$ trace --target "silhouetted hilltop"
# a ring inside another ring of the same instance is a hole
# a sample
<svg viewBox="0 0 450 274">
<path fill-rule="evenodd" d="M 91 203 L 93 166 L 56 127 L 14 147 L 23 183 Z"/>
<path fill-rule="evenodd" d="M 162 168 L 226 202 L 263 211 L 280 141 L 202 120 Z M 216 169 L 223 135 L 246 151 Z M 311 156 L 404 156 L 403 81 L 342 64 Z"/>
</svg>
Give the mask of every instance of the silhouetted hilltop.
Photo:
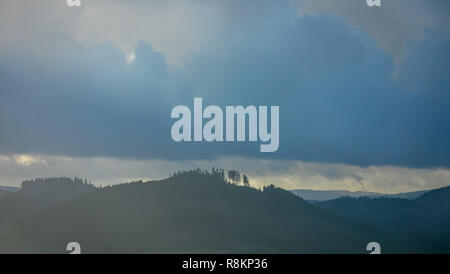
<svg viewBox="0 0 450 274">
<path fill-rule="evenodd" d="M 356 198 L 346 197 L 328 201 L 317 203 L 321 207 L 325 208 L 344 216 L 375 226 L 379 228 L 396 234 L 403 239 L 418 243 L 427 250 L 434 251 L 440 250 L 446 252 L 450 252 L 450 186 L 430 191 L 418 198 L 412 200 L 393 198 L 370 198 L 366 197 Z"/>
<path fill-rule="evenodd" d="M 10 186 L 0 186 L 0 190 L 11 192 L 15 192 L 19 190 L 21 188 Z"/>
<path fill-rule="evenodd" d="M 6 223 L 12 220 L 10 218 L 17 218 L 23 215 L 41 211 L 47 208 L 69 200 L 91 191 L 95 190 L 95 186 L 78 178 L 47 178 L 45 179 L 40 179 L 30 180 L 22 182 L 22 186 L 18 191 L 11 193 L 0 200 L 0 224 Z"/>
<path fill-rule="evenodd" d="M 449 219 L 450 217 L 450 186 L 433 190 L 430 191 L 415 200 L 415 203 L 425 206 L 429 208 L 446 210 L 447 213 L 449 213 Z"/>
<path fill-rule="evenodd" d="M 75 177 L 74 179 L 65 177 L 61 177 L 57 178 L 56 177 L 52 178 L 39 178 L 32 180 L 27 180 L 22 182 L 21 187 L 21 191 L 27 194 L 32 194 L 50 189 L 53 190 L 59 190 L 66 191 L 73 190 L 77 191 L 82 190 L 94 190 L 95 186 L 85 180 Z"/>
<path fill-rule="evenodd" d="M 335 190 L 315 190 L 299 189 L 295 189 L 290 191 L 308 201 L 315 202 L 320 201 L 324 201 L 336 199 L 343 197 L 368 197 L 372 198 L 381 197 L 395 198 L 414 199 L 419 197 L 429 191 L 427 190 L 417 191 L 392 194 L 387 194 L 372 192 L 355 191 Z"/>
<path fill-rule="evenodd" d="M 220 171 L 209 172 L 197 170 L 193 171 L 180 172 L 167 179 L 148 182 L 136 182 L 106 187 L 84 193 L 76 198 L 67 200 L 38 213 L 32 212 L 9 223 L 7 233 L 3 233 L 3 244 L 0 248 L 0 252 L 48 252 L 65 253 L 65 245 L 71 241 L 79 242 L 84 253 L 102 252 L 107 253 L 197 253 L 223 252 L 234 253 L 366 253 L 365 249 L 368 242 L 377 241 L 382 244 L 384 252 L 409 252 L 421 251 L 410 244 L 399 242 L 387 234 L 342 218 L 308 203 L 289 192 L 271 185 L 261 190 L 229 183 Z"/>
</svg>

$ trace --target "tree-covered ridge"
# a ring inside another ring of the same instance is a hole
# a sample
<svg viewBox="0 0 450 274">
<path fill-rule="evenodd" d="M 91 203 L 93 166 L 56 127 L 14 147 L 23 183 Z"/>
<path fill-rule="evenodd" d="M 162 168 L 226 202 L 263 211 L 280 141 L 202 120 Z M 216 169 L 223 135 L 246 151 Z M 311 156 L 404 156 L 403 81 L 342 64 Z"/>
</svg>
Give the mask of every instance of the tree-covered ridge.
<svg viewBox="0 0 450 274">
<path fill-rule="evenodd" d="M 89 190 L 61 201 L 65 188 L 59 188 L 57 183 L 36 194 L 23 199 L 0 199 L 0 210 L 21 206 L 22 211 L 9 217 L 7 222 L 0 224 L 0 252 L 46 252 L 65 253 L 65 245 L 72 241 L 80 242 L 84 253 L 269 253 L 366 253 L 367 242 L 378 241 L 383 247 L 383 252 L 421 252 L 421 246 L 410 242 L 399 241 L 391 235 L 338 216 L 309 203 L 287 191 L 272 185 L 259 189 L 236 183 L 225 177 L 225 170 L 213 169 L 212 171 L 196 170 L 178 172 L 167 179 L 147 182 L 140 181 Z M 86 189 L 84 184 L 76 183 L 79 189 Z M 38 202 L 41 197 L 45 198 L 44 206 Z"/>
<path fill-rule="evenodd" d="M 65 187 L 70 187 L 79 188 L 79 187 L 91 189 L 91 190 L 95 188 L 93 184 L 85 179 L 77 178 L 78 177 L 73 178 L 63 177 L 53 177 L 49 178 L 38 178 L 30 180 L 26 180 L 22 182 L 21 186 L 22 190 L 29 190 L 37 188 L 54 187 L 52 186 Z"/>
</svg>

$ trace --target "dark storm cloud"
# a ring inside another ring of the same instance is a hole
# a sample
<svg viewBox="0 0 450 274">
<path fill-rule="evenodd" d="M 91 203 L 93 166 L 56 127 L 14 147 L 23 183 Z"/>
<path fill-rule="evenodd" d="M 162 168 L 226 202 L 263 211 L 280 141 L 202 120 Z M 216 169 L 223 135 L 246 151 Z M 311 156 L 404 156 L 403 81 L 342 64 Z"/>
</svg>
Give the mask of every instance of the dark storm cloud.
<svg viewBox="0 0 450 274">
<path fill-rule="evenodd" d="M 36 153 L 75 156 L 113 156 L 129 158 L 190 159 L 204 159 L 221 155 L 238 155 L 323 162 L 333 162 L 360 165 L 396 165 L 422 167 L 450 166 L 450 125 L 448 119 L 450 112 L 450 89 L 448 77 L 450 54 L 449 40 L 436 30 L 427 29 L 420 41 L 407 43 L 405 60 L 397 69 L 392 59 L 362 30 L 354 28 L 331 16 L 299 17 L 294 12 L 272 15 L 266 24 L 257 24 L 268 17 L 255 17 L 246 25 L 231 25 L 221 30 L 220 40 L 213 41 L 180 67 L 176 68 L 167 65 L 163 55 L 154 51 L 148 43 L 142 41 L 135 49 L 136 61 L 128 65 L 122 52 L 108 44 L 92 47 L 85 47 L 69 40 L 64 42 L 56 41 L 54 51 L 34 55 L 0 56 L 0 154 L 19 153 Z M 204 105 L 280 105 L 280 149 L 275 153 L 260 154 L 258 143 L 174 143 L 170 136 L 170 128 L 173 122 L 170 118 L 171 107 L 184 103 L 191 107 L 194 96 L 203 96 Z"/>
</svg>

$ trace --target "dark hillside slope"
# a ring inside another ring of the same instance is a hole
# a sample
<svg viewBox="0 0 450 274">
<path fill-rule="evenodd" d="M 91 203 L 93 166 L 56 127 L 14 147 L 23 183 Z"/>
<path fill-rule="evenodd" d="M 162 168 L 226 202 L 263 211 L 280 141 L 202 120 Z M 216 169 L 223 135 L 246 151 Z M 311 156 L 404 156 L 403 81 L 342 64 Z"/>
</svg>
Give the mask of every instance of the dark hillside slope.
<svg viewBox="0 0 450 274">
<path fill-rule="evenodd" d="M 219 252 L 236 253 L 366 253 L 365 248 L 368 242 L 377 241 L 383 245 L 383 252 L 418 252 L 410 245 L 401 244 L 388 235 L 380 233 L 373 229 L 359 225 L 316 207 L 287 191 L 270 186 L 261 191 L 256 189 L 229 184 L 218 174 L 212 174 L 202 171 L 182 172 L 165 180 L 144 183 L 138 182 L 107 187 L 87 193 L 74 200 L 67 201 L 50 208 L 39 214 L 30 214 L 13 222 L 10 226 L 10 234 L 3 238 L 5 244 L 0 247 L 0 252 L 48 252 L 65 253 L 65 245 L 71 241 L 80 242 L 84 253 L 215 253 Z"/>
<path fill-rule="evenodd" d="M 346 217 L 369 224 L 369 223 L 378 228 L 394 233 L 399 237 L 418 243 L 427 250 L 447 252 L 450 252 L 450 186 L 430 191 L 418 198 L 412 200 L 388 198 L 352 198 L 348 197 L 317 203 L 320 206 Z"/>
<path fill-rule="evenodd" d="M 45 179 L 37 179 L 23 182 L 21 188 L 17 191 L 11 193 L 0 200 L 0 225 L 11 222 L 12 219 L 20 217 L 26 214 L 37 213 L 45 209 L 58 204 L 64 201 L 70 200 L 95 189 L 94 186 L 78 178 L 73 179 L 69 178 L 49 178 Z"/>
<path fill-rule="evenodd" d="M 2 199 L 2 198 L 7 196 L 11 194 L 12 194 L 12 192 L 3 190 L 0 189 L 0 199 Z"/>
</svg>

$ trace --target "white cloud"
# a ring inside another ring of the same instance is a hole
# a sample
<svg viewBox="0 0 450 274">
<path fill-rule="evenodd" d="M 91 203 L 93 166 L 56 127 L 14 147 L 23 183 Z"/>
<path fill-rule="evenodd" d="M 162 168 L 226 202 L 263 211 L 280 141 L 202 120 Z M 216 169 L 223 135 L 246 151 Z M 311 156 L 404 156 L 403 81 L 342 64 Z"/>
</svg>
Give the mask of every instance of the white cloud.
<svg viewBox="0 0 450 274">
<path fill-rule="evenodd" d="M 11 162 L 10 157 L 4 155 L 0 155 L 0 162 L 10 162 L 10 160 Z"/>
<path fill-rule="evenodd" d="M 133 63 L 135 61 L 136 57 L 136 55 L 134 51 L 129 53 L 128 53 L 126 57 L 127 64 L 128 63 Z"/>
<path fill-rule="evenodd" d="M 81 7 L 69 8 L 64 1 L 48 0 L 33 1 L 27 0 L 6 0 L 0 2 L 0 47 L 16 50 L 18 48 L 25 48 L 30 51 L 40 51 L 46 43 L 50 43 L 57 37 L 66 37 L 89 46 L 111 42 L 125 53 L 130 53 L 139 41 L 148 41 L 155 50 L 163 53 L 169 64 L 180 64 L 205 47 L 212 46 L 229 25 L 259 24 L 263 27 L 266 23 L 264 18 L 270 19 L 273 14 L 283 14 L 273 9 L 291 7 L 295 13 L 295 6 L 281 4 L 277 5 L 270 1 L 245 2 L 241 1 L 158 1 L 136 1 L 106 0 L 84 1 Z M 447 1 L 406 0 L 384 1 L 381 8 L 369 8 L 363 0 L 296 0 L 300 16 L 306 14 L 328 13 L 342 18 L 353 25 L 359 26 L 370 34 L 382 48 L 397 59 L 401 58 L 405 40 L 418 38 L 424 27 L 435 27 L 450 35 L 450 24 Z"/>
<path fill-rule="evenodd" d="M 12 156 L 16 163 L 22 166 L 28 167 L 29 166 L 33 164 L 42 164 L 47 165 L 47 162 L 39 156 L 34 156 L 23 154 L 13 154 Z"/>
<path fill-rule="evenodd" d="M 75 40 L 88 46 L 107 43 L 111 43 L 126 53 L 132 52 L 135 45 L 140 41 L 148 41 L 155 50 L 163 53 L 169 64 L 181 63 L 186 57 L 195 53 L 201 45 L 207 42 L 209 38 L 209 33 L 213 27 L 212 22 L 213 16 L 210 11 L 210 6 L 207 2 L 199 1 L 136 1 L 106 0 L 84 1 L 80 7 L 68 7 L 64 1 L 46 0 L 35 1 L 19 0 L 0 1 L 0 49 L 16 50 L 20 48 L 30 51 L 40 51 L 48 43 L 53 43 L 55 38 L 66 38 Z"/>
</svg>

